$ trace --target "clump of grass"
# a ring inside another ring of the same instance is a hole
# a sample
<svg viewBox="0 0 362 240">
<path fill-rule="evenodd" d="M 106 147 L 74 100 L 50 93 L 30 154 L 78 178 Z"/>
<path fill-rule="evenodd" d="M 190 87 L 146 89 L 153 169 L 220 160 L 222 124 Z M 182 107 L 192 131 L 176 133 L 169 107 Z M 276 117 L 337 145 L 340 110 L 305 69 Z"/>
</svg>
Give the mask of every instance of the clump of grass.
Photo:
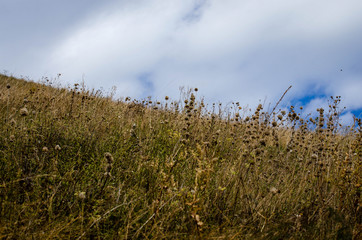
<svg viewBox="0 0 362 240">
<path fill-rule="evenodd" d="M 360 119 L 356 119 L 356 127 L 342 131 L 338 121 L 340 113 L 340 97 L 332 98 L 330 110 L 320 109 L 318 118 L 302 119 L 302 110 L 291 106 L 288 112 L 274 109 L 269 114 L 261 103 L 252 113 L 235 102 L 225 110 L 221 104 L 208 106 L 197 95 L 198 89 L 187 90 L 178 102 L 165 97 L 165 102 L 150 99 L 134 100 L 127 98 L 116 101 L 99 91 L 89 90 L 79 85 L 66 88 L 57 87 L 48 79 L 41 84 L 0 75 L 0 111 L 1 115 L 0 136 L 0 238 L 17 239 L 41 238 L 58 239 L 68 238 L 131 239 L 187 239 L 191 238 L 288 239 L 357 239 L 361 237 L 361 204 L 362 124 Z"/>
</svg>

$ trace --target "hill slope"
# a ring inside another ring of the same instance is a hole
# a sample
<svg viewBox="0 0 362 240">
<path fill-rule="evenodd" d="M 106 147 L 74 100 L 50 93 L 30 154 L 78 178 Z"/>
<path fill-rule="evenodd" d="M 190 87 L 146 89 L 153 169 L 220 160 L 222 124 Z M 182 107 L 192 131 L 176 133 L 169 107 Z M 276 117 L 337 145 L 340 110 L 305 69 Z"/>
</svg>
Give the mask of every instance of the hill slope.
<svg viewBox="0 0 362 240">
<path fill-rule="evenodd" d="M 260 105 L 251 117 L 241 117 L 242 111 L 236 103 L 230 113 L 208 113 L 202 101 L 197 100 L 195 91 L 188 92 L 182 101 L 172 102 L 168 99 L 161 103 L 149 100 L 139 101 L 133 100 L 115 101 L 98 91 L 90 91 L 79 86 L 69 89 L 52 87 L 51 83 L 40 84 L 0 75 L 0 213 L 0 237 L 6 239 L 65 239 L 87 238 L 112 239 L 187 239 L 191 238 L 250 239 L 348 239 L 361 237 L 361 187 L 362 139 L 361 126 L 341 136 L 336 132 L 338 116 L 337 108 L 332 108 L 327 114 L 321 109 L 319 119 L 303 120 L 292 107 L 289 113 L 281 112 L 275 116 L 264 113 Z M 221 114 L 228 115 L 228 120 L 221 118 Z"/>
</svg>

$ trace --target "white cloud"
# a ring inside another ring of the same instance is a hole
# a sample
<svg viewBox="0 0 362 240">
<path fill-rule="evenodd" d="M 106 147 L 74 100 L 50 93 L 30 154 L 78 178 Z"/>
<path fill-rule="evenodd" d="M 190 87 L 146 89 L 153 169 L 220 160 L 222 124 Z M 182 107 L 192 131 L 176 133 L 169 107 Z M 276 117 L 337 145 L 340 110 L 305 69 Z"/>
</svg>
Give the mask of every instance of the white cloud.
<svg viewBox="0 0 362 240">
<path fill-rule="evenodd" d="M 317 109 L 322 108 L 325 110 L 325 114 L 327 112 L 329 108 L 328 99 L 326 98 L 315 98 L 306 105 L 303 110 L 304 114 L 311 114 L 312 117 L 318 116 L 319 114 L 317 111 Z"/>
<path fill-rule="evenodd" d="M 362 80 L 361 76 L 349 76 L 351 77 L 341 79 L 340 81 L 336 81 L 329 85 L 327 89 L 332 95 L 338 95 L 342 96 L 342 103 L 346 106 L 347 106 L 351 109 L 355 109 L 360 108 L 362 107 L 361 102 L 362 104 L 362 93 L 361 95 L 362 87 Z"/>
<path fill-rule="evenodd" d="M 37 61 L 29 63 L 34 72 L 55 74 L 59 72 L 63 73 L 65 79 L 79 80 L 84 73 L 86 85 L 109 88 L 113 85 L 117 85 L 119 94 L 142 98 L 146 92 L 160 98 L 167 94 L 177 98 L 179 86 L 199 87 L 201 95 L 205 95 L 206 99 L 226 102 L 233 100 L 254 106 L 261 100 L 276 102 L 289 85 L 293 85 L 284 102 L 307 95 L 312 88 L 322 89 L 324 95 L 341 95 L 347 107 L 356 108 L 362 107 L 361 95 L 357 91 L 362 88 L 362 73 L 360 65 L 362 50 L 362 16 L 360 12 L 362 1 L 358 0 L 341 1 L 337 0 L 322 0 L 318 1 L 306 0 L 285 1 L 279 0 L 245 1 L 233 0 L 218 1 L 214 0 L 176 0 L 172 1 L 150 0 L 135 0 L 110 4 L 100 9 L 98 13 L 80 21 L 73 27 L 62 33 L 49 51 L 48 56 L 42 56 L 43 62 Z M 309 109 L 322 103 L 319 98 L 309 104 Z M 143 81 L 139 76 L 150 75 L 148 82 Z M 152 85 L 152 91 L 146 91 Z"/>
<path fill-rule="evenodd" d="M 354 115 L 350 112 L 348 112 L 339 117 L 339 123 L 343 125 L 344 126 L 353 126 L 354 122 Z"/>
</svg>

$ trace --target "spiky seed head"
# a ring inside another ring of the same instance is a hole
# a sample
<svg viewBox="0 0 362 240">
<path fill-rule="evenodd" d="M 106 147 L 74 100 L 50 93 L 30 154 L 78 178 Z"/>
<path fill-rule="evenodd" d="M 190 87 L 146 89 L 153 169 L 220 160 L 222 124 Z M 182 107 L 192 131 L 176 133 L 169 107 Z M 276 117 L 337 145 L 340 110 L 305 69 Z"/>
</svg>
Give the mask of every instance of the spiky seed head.
<svg viewBox="0 0 362 240">
<path fill-rule="evenodd" d="M 104 156 L 106 159 L 108 163 L 109 164 L 113 163 L 114 160 L 112 154 L 108 152 L 107 151 L 104 155 Z"/>
<path fill-rule="evenodd" d="M 195 96 L 192 92 L 190 99 L 192 100 L 190 101 L 195 101 Z"/>
<path fill-rule="evenodd" d="M 84 200 L 86 197 L 86 193 L 84 192 L 78 192 L 78 198 L 82 200 Z"/>
<path fill-rule="evenodd" d="M 14 135 L 10 135 L 9 137 L 9 141 L 12 142 L 16 141 L 15 140 L 15 136 Z"/>
<path fill-rule="evenodd" d="M 12 126 L 16 125 L 16 122 L 13 118 L 12 120 L 11 118 L 10 123 Z"/>
<path fill-rule="evenodd" d="M 270 191 L 273 195 L 274 194 L 280 193 L 280 190 L 276 189 L 278 188 L 272 187 L 271 186 Z"/>
<path fill-rule="evenodd" d="M 26 107 L 20 109 L 20 114 L 21 116 L 25 116 L 29 115 L 29 113 Z"/>
</svg>

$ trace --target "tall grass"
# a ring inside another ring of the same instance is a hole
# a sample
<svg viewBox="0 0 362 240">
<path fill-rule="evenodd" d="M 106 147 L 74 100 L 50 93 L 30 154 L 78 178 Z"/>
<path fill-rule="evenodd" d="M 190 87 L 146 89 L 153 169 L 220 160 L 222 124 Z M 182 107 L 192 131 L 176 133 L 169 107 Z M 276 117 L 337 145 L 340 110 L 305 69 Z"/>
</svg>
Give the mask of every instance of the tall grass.
<svg viewBox="0 0 362 240">
<path fill-rule="evenodd" d="M 348 128 L 342 135 L 338 121 L 340 97 L 332 98 L 330 109 L 319 109 L 319 117 L 302 120 L 302 110 L 291 107 L 289 111 L 265 112 L 260 104 L 250 115 L 235 102 L 225 113 L 223 107 L 216 105 L 208 107 L 197 96 L 197 89 L 186 92 L 179 101 L 171 101 L 168 97 L 163 101 L 125 99 L 116 101 L 99 91 L 92 91 L 78 85 L 71 88 L 56 88 L 51 86 L 51 82 L 37 83 L 0 75 L 0 238 L 5 239 L 307 239 L 361 239 L 361 190 L 362 138 L 361 119 L 356 119 L 357 127 Z"/>
</svg>

